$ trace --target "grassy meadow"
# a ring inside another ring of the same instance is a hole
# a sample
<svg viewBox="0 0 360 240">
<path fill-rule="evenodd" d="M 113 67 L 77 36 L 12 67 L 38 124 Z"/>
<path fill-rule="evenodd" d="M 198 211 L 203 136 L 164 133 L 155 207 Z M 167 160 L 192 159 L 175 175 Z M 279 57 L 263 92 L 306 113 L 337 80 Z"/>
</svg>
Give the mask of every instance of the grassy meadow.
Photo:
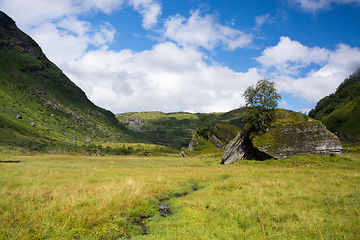
<svg viewBox="0 0 360 240">
<path fill-rule="evenodd" d="M 0 239 L 195 239 L 360 239 L 360 154 L 356 153 L 345 157 L 329 156 L 294 156 L 289 159 L 276 161 L 272 160 L 262 162 L 250 161 L 242 161 L 228 166 L 220 165 L 220 155 L 211 155 L 198 157 L 182 158 L 175 156 L 110 156 L 88 157 L 82 155 L 48 154 L 20 155 L 0 154 Z M 157 207 L 167 198 L 172 214 L 168 217 L 162 217 Z M 180 197 L 175 195 L 189 193 Z"/>
</svg>

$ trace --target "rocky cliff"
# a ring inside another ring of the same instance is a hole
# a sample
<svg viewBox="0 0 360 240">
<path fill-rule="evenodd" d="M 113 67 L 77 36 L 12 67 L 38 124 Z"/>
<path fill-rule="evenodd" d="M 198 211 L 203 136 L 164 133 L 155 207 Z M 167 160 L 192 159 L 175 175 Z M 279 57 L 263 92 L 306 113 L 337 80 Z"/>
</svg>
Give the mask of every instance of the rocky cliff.
<svg viewBox="0 0 360 240">
<path fill-rule="evenodd" d="M 241 130 L 239 127 L 232 125 L 224 123 L 219 123 L 215 125 L 213 130 L 211 134 L 205 138 L 197 133 L 194 134 L 189 144 L 187 149 L 183 147 L 181 151 L 181 156 L 185 157 L 189 155 L 199 154 L 206 153 L 220 153 L 229 143 L 232 139 L 236 137 Z"/>
<path fill-rule="evenodd" d="M 327 155 L 332 153 L 339 155 L 342 153 L 342 147 L 340 142 L 336 136 L 326 129 L 323 124 L 304 115 L 290 111 L 278 109 L 276 113 L 276 121 L 269 127 L 265 133 L 257 134 L 247 134 L 240 132 L 227 146 L 222 157 L 222 164 L 228 164 L 243 159 L 250 159 L 265 160 L 270 158 L 279 159 L 287 158 L 292 155 L 305 154 L 314 154 Z"/>
</svg>

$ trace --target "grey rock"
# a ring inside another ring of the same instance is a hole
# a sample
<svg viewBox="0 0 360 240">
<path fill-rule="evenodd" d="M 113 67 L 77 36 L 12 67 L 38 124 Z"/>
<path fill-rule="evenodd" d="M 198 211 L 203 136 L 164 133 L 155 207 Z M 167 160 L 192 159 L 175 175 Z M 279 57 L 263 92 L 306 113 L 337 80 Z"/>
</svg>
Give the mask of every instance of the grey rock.
<svg viewBox="0 0 360 240">
<path fill-rule="evenodd" d="M 196 134 L 194 134 L 189 144 L 188 149 L 189 151 L 193 151 L 194 150 L 194 146 L 198 145 L 199 143 L 197 139 L 196 138 Z"/>
<path fill-rule="evenodd" d="M 124 125 L 126 128 L 137 131 L 140 131 L 140 127 L 144 125 L 146 121 L 141 119 L 126 119 L 126 123 Z"/>
<path fill-rule="evenodd" d="M 100 150 L 96 149 L 89 149 L 89 150 L 86 154 L 86 156 L 101 156 L 102 154 Z"/>
<path fill-rule="evenodd" d="M 221 140 L 215 135 L 215 134 L 211 136 L 210 139 L 210 140 L 214 145 L 217 149 L 224 149 L 225 147 L 225 146 Z"/>
<path fill-rule="evenodd" d="M 351 142 L 355 143 L 359 141 L 352 135 L 347 133 L 345 133 L 339 130 L 337 130 L 333 133 L 339 138 L 340 141 L 345 142 Z"/>
<path fill-rule="evenodd" d="M 181 148 L 180 156 L 183 157 L 187 157 L 189 156 L 185 153 L 185 149 L 183 148 Z"/>
<path fill-rule="evenodd" d="M 244 131 L 242 131 L 238 133 L 238 134 L 226 147 L 222 157 L 222 164 L 227 165 L 239 160 L 251 158 L 253 156 L 252 151 L 252 146 L 247 135 Z"/>
<path fill-rule="evenodd" d="M 292 155 L 301 155 L 308 154 L 327 155 L 331 154 L 342 155 L 342 145 L 336 136 L 326 129 L 326 127 L 320 122 L 313 120 L 307 120 L 309 121 L 292 123 L 272 124 L 265 133 L 256 135 L 252 137 L 251 142 L 248 136 L 244 132 L 240 132 L 228 145 L 225 150 L 222 157 L 222 163 L 227 164 L 244 159 L 248 159 L 265 160 L 270 158 L 279 159 L 287 158 Z"/>
</svg>

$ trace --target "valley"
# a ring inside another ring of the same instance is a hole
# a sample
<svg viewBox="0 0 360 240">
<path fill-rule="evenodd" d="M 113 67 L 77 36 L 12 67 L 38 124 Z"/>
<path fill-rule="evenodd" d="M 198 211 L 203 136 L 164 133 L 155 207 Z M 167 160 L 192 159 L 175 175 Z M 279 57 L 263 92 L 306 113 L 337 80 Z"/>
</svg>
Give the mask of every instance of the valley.
<svg viewBox="0 0 360 240">
<path fill-rule="evenodd" d="M 359 70 L 344 80 L 335 93 L 322 99 L 308 115 L 284 109 L 273 109 L 274 118 L 263 132 L 251 132 L 247 126 L 248 106 L 221 113 L 195 113 L 181 112 L 165 113 L 161 111 L 113 113 L 92 103 L 81 89 L 77 86 L 54 64 L 44 54 L 38 44 L 18 28 L 12 19 L 0 10 L 0 239 L 357 239 L 360 235 L 360 174 L 360 126 L 358 121 L 359 111 Z M 237 160 L 226 162 L 223 157 L 229 145 Z M 245 136 L 243 145 L 232 144 L 239 136 Z M 166 211 L 160 213 L 159 206 Z"/>
</svg>

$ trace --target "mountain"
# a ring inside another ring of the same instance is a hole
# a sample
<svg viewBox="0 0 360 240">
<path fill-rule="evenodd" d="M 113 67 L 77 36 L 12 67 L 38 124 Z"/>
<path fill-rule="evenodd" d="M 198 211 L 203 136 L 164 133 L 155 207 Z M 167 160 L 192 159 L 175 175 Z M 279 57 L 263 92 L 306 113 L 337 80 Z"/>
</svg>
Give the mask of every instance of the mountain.
<svg viewBox="0 0 360 240">
<path fill-rule="evenodd" d="M 184 112 L 170 113 L 166 113 L 153 111 L 149 112 L 131 112 L 119 114 L 116 114 L 116 118 L 128 129 L 134 131 L 146 141 L 156 144 L 168 146 L 179 150 L 183 147 L 187 147 L 196 130 L 203 135 L 210 135 L 213 133 L 215 125 L 221 123 L 232 125 L 242 129 L 245 124 L 243 117 L 246 109 L 240 108 L 224 113 L 188 113 Z"/>
<path fill-rule="evenodd" d="M 330 94 L 319 101 L 314 109 L 309 112 L 309 116 L 322 122 L 331 132 L 336 132 L 340 135 L 342 140 L 353 140 L 347 135 L 350 134 L 360 141 L 360 123 L 359 119 L 360 113 L 360 67 L 356 72 L 347 78 L 340 84 L 335 93 Z"/>
<path fill-rule="evenodd" d="M 119 123 L 114 114 L 93 104 L 86 96 L 84 92 L 71 81 L 58 67 L 46 58 L 38 44 L 18 28 L 13 20 L 0 10 L 0 146 L 15 147 L 36 146 L 40 147 L 50 142 L 91 142 L 118 141 L 125 142 L 134 140 L 133 133 Z"/>
</svg>

